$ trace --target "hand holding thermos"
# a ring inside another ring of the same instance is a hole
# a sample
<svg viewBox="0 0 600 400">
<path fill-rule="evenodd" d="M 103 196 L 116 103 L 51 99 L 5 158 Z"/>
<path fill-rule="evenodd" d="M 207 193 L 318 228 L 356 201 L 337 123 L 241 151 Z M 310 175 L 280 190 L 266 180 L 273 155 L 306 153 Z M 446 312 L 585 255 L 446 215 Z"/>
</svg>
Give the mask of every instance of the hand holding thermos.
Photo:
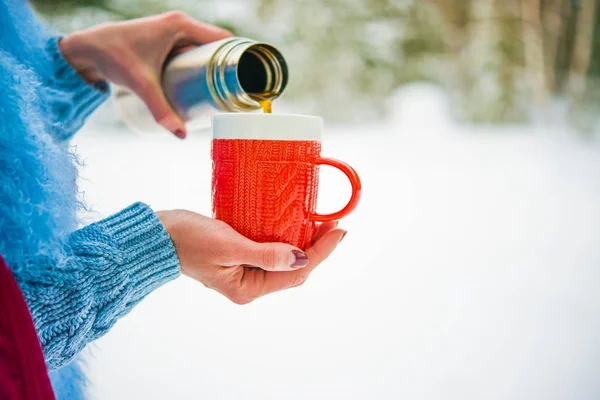
<svg viewBox="0 0 600 400">
<path fill-rule="evenodd" d="M 126 87 L 137 94 L 147 106 L 155 120 L 166 129 L 182 139 L 186 136 L 186 127 L 183 120 L 174 110 L 163 92 L 161 79 L 164 65 L 169 57 L 190 47 L 223 39 L 232 36 L 229 31 L 197 21 L 180 12 L 170 12 L 165 14 L 122 22 L 102 25 L 68 35 L 61 40 L 60 48 L 68 62 L 90 83 L 106 80 L 114 84 Z"/>
</svg>

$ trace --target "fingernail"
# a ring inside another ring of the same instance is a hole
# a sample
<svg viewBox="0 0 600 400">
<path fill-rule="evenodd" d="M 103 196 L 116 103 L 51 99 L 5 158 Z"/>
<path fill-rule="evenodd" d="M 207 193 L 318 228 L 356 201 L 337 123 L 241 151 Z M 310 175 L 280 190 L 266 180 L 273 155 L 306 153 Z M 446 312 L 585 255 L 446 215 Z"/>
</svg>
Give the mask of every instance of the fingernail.
<svg viewBox="0 0 600 400">
<path fill-rule="evenodd" d="M 178 138 L 183 139 L 187 136 L 186 135 L 184 131 L 180 129 L 176 129 L 174 133 Z"/>
<path fill-rule="evenodd" d="M 306 266 L 308 264 L 309 260 L 307 255 L 301 251 L 293 250 L 292 253 L 292 259 L 290 265 L 290 267 L 295 268 L 302 268 Z"/>
<path fill-rule="evenodd" d="M 346 236 L 348 232 L 346 230 L 342 235 L 338 243 L 341 243 L 342 241 Z"/>
<path fill-rule="evenodd" d="M 185 138 L 185 130 L 186 129 L 182 128 L 182 123 L 172 116 L 167 116 L 162 119 L 158 121 L 159 124 L 179 138 Z"/>
</svg>

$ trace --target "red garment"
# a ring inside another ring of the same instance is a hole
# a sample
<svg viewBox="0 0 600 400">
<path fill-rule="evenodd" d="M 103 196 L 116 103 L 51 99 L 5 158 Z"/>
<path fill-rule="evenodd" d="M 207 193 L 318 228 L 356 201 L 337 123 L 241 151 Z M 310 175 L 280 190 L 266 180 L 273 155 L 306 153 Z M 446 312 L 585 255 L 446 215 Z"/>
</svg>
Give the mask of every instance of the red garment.
<svg viewBox="0 0 600 400">
<path fill-rule="evenodd" d="M 32 319 L 25 301 L 18 285 L 1 256 L 0 259 L 0 400 L 51 400 L 55 399 L 48 375 L 42 351 Z"/>
</svg>

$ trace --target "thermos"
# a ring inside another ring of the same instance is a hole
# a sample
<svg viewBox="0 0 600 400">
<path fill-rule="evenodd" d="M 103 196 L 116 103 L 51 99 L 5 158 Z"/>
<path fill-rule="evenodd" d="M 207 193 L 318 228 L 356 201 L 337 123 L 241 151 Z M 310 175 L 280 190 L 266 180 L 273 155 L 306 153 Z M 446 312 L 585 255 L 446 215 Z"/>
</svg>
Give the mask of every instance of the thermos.
<svg viewBox="0 0 600 400">
<path fill-rule="evenodd" d="M 274 46 L 245 38 L 233 37 L 203 45 L 173 57 L 166 63 L 162 78 L 162 87 L 167 99 L 176 112 L 183 118 L 189 130 L 196 130 L 210 127 L 210 117 L 217 112 L 247 112 L 260 110 L 260 100 L 272 100 L 280 96 L 285 90 L 288 80 L 288 69 L 284 57 Z M 145 104 L 130 90 L 122 87 L 117 87 L 114 91 L 117 107 L 124 121 L 133 129 L 142 132 L 160 132 L 166 130 L 155 122 Z"/>
</svg>

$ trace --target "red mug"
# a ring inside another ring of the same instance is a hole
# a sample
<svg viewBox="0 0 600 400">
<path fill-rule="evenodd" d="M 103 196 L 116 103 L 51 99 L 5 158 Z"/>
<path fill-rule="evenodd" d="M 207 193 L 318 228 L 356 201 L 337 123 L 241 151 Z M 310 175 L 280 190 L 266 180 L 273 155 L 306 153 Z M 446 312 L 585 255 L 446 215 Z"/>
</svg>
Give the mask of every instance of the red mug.
<svg viewBox="0 0 600 400">
<path fill-rule="evenodd" d="M 215 115 L 212 120 L 213 134 L 212 149 L 213 171 L 212 179 L 213 217 L 227 223 L 244 236 L 258 242 L 284 242 L 304 250 L 310 246 L 315 230 L 315 223 L 337 220 L 346 216 L 356 208 L 361 194 L 361 182 L 355 170 L 343 162 L 321 156 L 322 119 L 318 117 L 297 115 L 228 113 Z M 320 165 L 328 165 L 339 169 L 348 177 L 352 186 L 352 196 L 343 209 L 332 214 L 318 214 L 316 210 Z"/>
</svg>

